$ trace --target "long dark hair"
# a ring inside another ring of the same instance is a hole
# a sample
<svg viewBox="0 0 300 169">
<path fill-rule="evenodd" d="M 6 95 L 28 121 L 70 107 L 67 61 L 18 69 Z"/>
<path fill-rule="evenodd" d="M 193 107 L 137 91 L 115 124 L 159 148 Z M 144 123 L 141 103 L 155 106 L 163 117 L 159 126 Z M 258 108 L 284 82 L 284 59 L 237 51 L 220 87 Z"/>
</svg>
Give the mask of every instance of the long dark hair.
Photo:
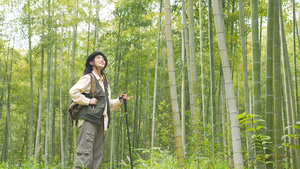
<svg viewBox="0 0 300 169">
<path fill-rule="evenodd" d="M 92 57 L 94 58 L 89 58 L 91 59 L 87 60 L 86 65 L 84 72 L 84 75 L 91 73 L 92 73 L 93 69 L 93 66 L 89 64 L 89 62 L 94 60 L 95 57 Z M 102 69 L 100 73 L 103 77 L 107 84 L 108 84 L 108 81 L 106 75 L 105 76 L 104 69 L 106 68 Z M 105 68 L 107 64 L 107 60 L 105 63 Z"/>
</svg>

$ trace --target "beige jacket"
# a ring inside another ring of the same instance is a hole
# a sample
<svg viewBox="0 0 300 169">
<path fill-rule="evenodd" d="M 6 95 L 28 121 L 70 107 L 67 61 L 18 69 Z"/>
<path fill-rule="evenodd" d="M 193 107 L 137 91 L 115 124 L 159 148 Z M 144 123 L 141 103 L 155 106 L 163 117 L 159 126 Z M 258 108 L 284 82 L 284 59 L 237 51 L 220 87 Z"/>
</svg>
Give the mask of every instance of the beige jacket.
<svg viewBox="0 0 300 169">
<path fill-rule="evenodd" d="M 69 91 L 71 98 L 74 102 L 79 104 L 82 105 L 89 105 L 90 101 L 90 99 L 84 96 L 82 93 L 89 93 L 91 88 L 91 79 L 90 75 L 86 74 L 87 75 L 82 76 L 79 80 Z M 108 91 L 109 95 L 108 95 L 110 107 L 110 110 L 111 112 L 119 108 L 121 104 L 122 104 L 118 98 L 116 99 L 111 99 L 111 93 L 110 86 L 108 83 Z M 106 106 L 103 113 L 104 117 L 104 131 L 106 131 L 108 126 L 107 106 Z M 104 89 L 104 85 L 103 80 L 104 80 L 102 76 L 98 76 L 93 70 L 92 72 L 102 88 Z M 80 127 L 84 121 L 83 119 L 79 119 L 78 123 L 78 127 Z M 104 90 L 103 90 L 104 92 L 106 91 Z"/>
</svg>

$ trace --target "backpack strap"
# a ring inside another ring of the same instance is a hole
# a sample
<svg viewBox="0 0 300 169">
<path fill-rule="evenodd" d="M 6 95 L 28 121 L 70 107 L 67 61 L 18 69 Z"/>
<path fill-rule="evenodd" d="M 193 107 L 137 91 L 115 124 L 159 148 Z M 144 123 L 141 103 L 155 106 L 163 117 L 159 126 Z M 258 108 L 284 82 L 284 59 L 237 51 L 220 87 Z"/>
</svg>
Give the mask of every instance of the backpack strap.
<svg viewBox="0 0 300 169">
<path fill-rule="evenodd" d="M 91 78 L 91 92 L 94 99 L 95 95 L 94 97 L 95 94 L 96 86 L 95 80 L 95 77 L 92 72 L 91 74 L 90 72 Z M 96 111 L 94 109 L 95 105 L 93 105 L 93 111 Z"/>
</svg>

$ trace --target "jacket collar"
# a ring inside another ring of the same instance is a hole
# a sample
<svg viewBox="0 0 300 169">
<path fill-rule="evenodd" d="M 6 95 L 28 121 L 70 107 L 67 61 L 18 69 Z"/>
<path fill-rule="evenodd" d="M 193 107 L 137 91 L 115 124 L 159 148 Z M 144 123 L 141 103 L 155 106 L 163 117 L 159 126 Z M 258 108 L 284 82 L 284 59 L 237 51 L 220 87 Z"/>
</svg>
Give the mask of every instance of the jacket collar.
<svg viewBox="0 0 300 169">
<path fill-rule="evenodd" d="M 97 81 L 102 80 L 103 80 L 103 76 L 101 74 L 100 76 L 94 71 L 92 71 L 92 72 L 97 80 Z"/>
</svg>

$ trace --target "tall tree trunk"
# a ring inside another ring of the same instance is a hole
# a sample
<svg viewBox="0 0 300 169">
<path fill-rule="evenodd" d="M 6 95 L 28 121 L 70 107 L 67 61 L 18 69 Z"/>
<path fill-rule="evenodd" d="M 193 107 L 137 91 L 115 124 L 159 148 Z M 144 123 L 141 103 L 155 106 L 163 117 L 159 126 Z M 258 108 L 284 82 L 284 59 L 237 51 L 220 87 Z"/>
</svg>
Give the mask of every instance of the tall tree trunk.
<svg viewBox="0 0 300 169">
<path fill-rule="evenodd" d="M 274 11 L 273 16 L 274 20 L 273 23 L 274 27 L 273 28 L 273 65 L 274 73 L 273 77 L 274 93 L 274 125 L 274 132 L 275 158 L 275 164 L 278 168 L 282 168 L 283 167 L 282 163 L 282 159 L 283 151 L 281 147 L 282 143 L 281 137 L 282 137 L 282 124 L 281 103 L 282 96 L 281 79 L 281 74 L 280 53 L 280 44 L 279 23 L 279 7 L 278 9 L 279 0 L 274 0 Z"/>
<path fill-rule="evenodd" d="M 114 125 L 116 125 L 115 121 L 116 121 L 115 111 L 111 112 L 110 120 L 111 130 L 111 136 L 110 151 L 110 169 L 114 168 L 115 158 L 115 131 L 116 126 Z M 114 81 L 114 85 L 116 85 L 116 78 Z M 116 67 L 119 65 L 115 64 Z M 116 91 L 115 89 L 117 88 L 114 88 L 114 91 Z M 116 73 L 115 76 L 117 76 Z"/>
<path fill-rule="evenodd" d="M 210 62 L 210 103 L 211 101 L 210 107 L 211 105 L 210 111 L 212 119 L 211 118 L 212 130 L 212 145 L 216 144 L 215 143 L 216 129 L 216 110 L 215 91 L 215 76 L 214 72 L 215 70 L 214 63 L 213 36 L 213 30 L 212 13 L 211 0 L 208 0 L 208 17 L 209 25 L 208 23 L 209 35 L 209 44 Z"/>
<path fill-rule="evenodd" d="M 10 124 L 9 126 L 10 117 L 8 113 L 9 113 L 9 109 L 7 108 L 8 106 L 8 102 L 6 94 L 7 92 L 8 94 L 8 89 L 6 93 L 6 85 L 8 86 L 9 85 L 8 72 L 9 62 L 8 57 L 9 59 L 10 48 L 8 44 L 8 51 L 6 56 L 5 73 L 4 72 L 5 79 L 3 85 L 3 93 L 4 101 L 6 109 L 6 116 L 5 131 L 5 135 L 2 154 L 2 161 L 7 162 L 8 151 L 9 145 L 9 138 Z"/>
<path fill-rule="evenodd" d="M 44 156 L 44 168 L 47 169 L 48 155 L 48 145 L 49 133 L 48 135 L 49 129 L 49 115 L 50 99 L 49 101 L 50 97 L 50 64 L 49 66 L 50 62 L 50 57 L 48 54 L 47 65 L 47 93 L 46 110 L 46 117 L 45 121 L 46 119 L 45 132 L 45 146 L 44 151 L 45 149 Z"/>
<path fill-rule="evenodd" d="M 160 41 L 161 19 L 162 4 L 162 0 L 160 0 L 160 5 L 159 20 L 158 37 L 157 48 L 156 63 L 154 84 L 154 88 L 153 105 L 153 110 L 152 123 L 152 127 L 151 144 L 151 150 L 153 149 L 154 145 L 155 128 L 155 121 L 156 105 L 156 99 L 157 83 L 158 66 L 159 59 Z"/>
<path fill-rule="evenodd" d="M 100 6 L 100 2 L 101 1 L 97 0 L 97 3 L 96 8 L 97 6 L 96 11 L 96 17 L 95 32 L 95 49 L 98 50 L 98 34 L 99 20 L 99 14 Z"/>
<path fill-rule="evenodd" d="M 5 73 L 6 71 L 2 73 L 2 69 L 1 68 L 5 66 L 2 66 L 1 64 L 1 60 L 0 58 L 0 76 L 1 74 L 0 78 L 1 76 L 2 88 L 0 102 L 0 119 L 1 121 L 2 111 L 3 105 L 5 98 L 4 100 L 5 86 Z M 5 52 L 3 47 L 3 59 L 5 56 Z M 5 67 L 7 67 L 7 64 L 4 65 L 6 65 Z"/>
<path fill-rule="evenodd" d="M 296 96 L 295 101 L 296 115 L 298 115 L 299 117 L 298 110 L 299 112 L 298 101 L 298 92 L 297 75 L 297 69 L 296 54 L 297 54 L 296 51 L 296 37 L 295 39 L 296 33 L 296 22 L 295 5 L 295 0 L 292 0 L 293 6 L 293 51 L 294 67 L 294 75 L 295 91 Z M 299 119 L 294 119 L 297 120 Z"/>
<path fill-rule="evenodd" d="M 14 56 L 14 49 L 12 46 L 11 53 L 12 51 L 10 62 L 9 77 L 7 77 L 8 81 L 7 90 L 6 109 L 7 127 L 7 131 L 8 135 L 7 135 L 9 142 L 9 159 L 8 163 L 9 165 L 13 165 L 14 163 L 14 144 L 13 146 L 14 141 L 11 132 L 11 127 L 10 122 L 11 124 L 10 115 L 10 95 L 12 78 L 12 74 L 13 70 L 12 71 Z"/>
<path fill-rule="evenodd" d="M 137 66 L 138 64 L 137 68 L 136 79 L 136 93 L 135 98 L 134 119 L 133 136 L 132 147 L 137 148 L 138 148 L 137 142 L 139 141 L 137 141 L 138 135 L 138 131 L 139 115 L 139 108 L 138 110 L 139 101 L 140 83 L 141 79 L 140 75 L 140 71 L 141 63 L 140 58 L 137 58 L 136 61 Z"/>
<path fill-rule="evenodd" d="M 293 89 L 291 72 L 287 46 L 284 28 L 282 12 L 282 9 L 280 1 L 279 2 L 280 29 L 281 31 L 281 44 L 283 52 L 283 57 L 284 73 L 285 84 L 287 105 L 287 109 L 288 125 L 287 123 L 288 130 L 288 134 L 296 134 L 295 128 L 291 127 L 295 125 L 296 119 L 296 112 Z M 291 163 L 294 169 L 298 169 L 297 163 L 297 159 L 299 159 L 297 153 L 296 149 L 290 147 L 290 151 L 292 154 Z M 297 145 L 296 143 L 296 139 L 289 137 L 289 144 L 292 145 Z"/>
<path fill-rule="evenodd" d="M 53 85 L 51 92 L 51 103 L 52 117 L 50 122 L 51 124 L 51 133 L 50 137 L 51 153 L 51 162 L 53 162 L 55 155 L 55 124 L 56 118 L 55 120 L 56 114 L 56 97 L 57 93 L 56 89 L 56 80 L 57 74 L 56 76 L 57 70 L 57 48 L 56 35 L 53 34 L 53 30 L 52 33 L 52 46 L 54 45 L 54 48 L 52 47 L 52 51 L 54 51 L 54 53 L 52 52 L 51 70 L 51 76 L 53 80 L 51 80 L 51 84 Z M 55 7 L 54 0 L 52 0 L 52 21 L 51 21 L 54 28 L 54 32 L 57 32 L 56 22 L 55 21 L 56 19 L 54 15 L 54 9 Z M 54 61 L 53 59 L 54 56 Z M 54 69 L 53 67 L 54 65 Z"/>
<path fill-rule="evenodd" d="M 88 32 L 87 43 L 87 52 L 86 56 L 90 55 L 89 54 L 90 40 L 90 28 L 91 22 L 90 21 L 91 11 L 93 10 L 89 10 L 88 23 L 88 30 L 87 34 Z M 92 6 L 92 0 L 90 0 L 90 4 L 89 4 L 91 8 Z"/>
<path fill-rule="evenodd" d="M 31 19 L 30 14 L 31 16 L 30 5 L 30 0 L 27 1 L 28 7 L 28 36 L 29 50 L 30 66 L 30 127 L 29 125 L 30 130 L 30 134 L 29 151 L 29 158 L 31 158 L 33 154 L 33 120 L 33 71 L 32 73 L 33 65 L 32 61 L 31 44 L 31 35 L 32 37 L 31 30 Z"/>
<path fill-rule="evenodd" d="M 232 80 L 227 51 L 225 36 L 224 27 L 224 23 L 221 0 L 213 0 L 213 7 L 214 19 L 216 27 L 217 37 L 218 41 L 219 49 L 224 76 L 226 93 L 226 97 L 228 101 L 228 106 L 230 114 L 231 124 L 232 142 L 234 161 L 235 168 L 244 168 L 242 153 L 241 141 L 239 123 L 237 119 L 237 108 L 234 90 Z"/>
<path fill-rule="evenodd" d="M 51 133 L 51 121 L 52 110 L 51 112 L 52 106 L 52 69 L 53 45 L 52 36 L 50 35 L 53 35 L 51 30 L 52 26 L 52 21 L 50 7 L 51 7 L 50 0 L 48 0 L 48 8 L 49 20 L 50 22 L 49 27 L 50 37 L 48 36 L 50 44 L 49 43 L 50 52 L 47 57 L 47 93 L 46 112 L 46 117 L 45 136 L 45 144 L 44 164 L 44 168 L 47 169 L 48 165 L 48 155 L 53 153 L 52 152 Z"/>
<path fill-rule="evenodd" d="M 8 71 L 7 72 L 8 67 L 8 63 L 9 51 L 10 51 L 9 46 L 8 46 L 5 65 L 5 70 L 3 74 L 3 76 L 1 76 L 2 82 L 2 88 L 1 105 L 0 109 L 2 114 L 2 110 L 3 102 L 4 102 L 5 107 L 7 103 L 6 94 L 7 76 L 8 75 L 6 75 Z M 8 129 L 7 116 L 5 119 L 5 127 L 4 142 L 2 150 L 2 161 L 7 162 L 8 148 Z M 5 51 L 3 51 L 3 55 L 5 55 Z M 3 67 L 0 67 L 0 71 L 1 69 Z"/>
<path fill-rule="evenodd" d="M 192 112 L 194 111 L 193 106 L 193 94 L 192 89 L 191 72 L 190 55 L 189 39 L 188 34 L 186 16 L 185 0 L 181 0 L 182 4 L 182 16 L 183 32 L 184 36 L 185 50 L 186 54 L 187 68 L 188 84 L 189 88 L 189 96 L 190 110 L 191 114 L 195 114 Z"/>
<path fill-rule="evenodd" d="M 183 166 L 184 164 L 184 156 L 182 144 L 182 139 L 180 125 L 180 118 L 179 114 L 178 105 L 177 95 L 175 78 L 174 61 L 173 48 L 172 37 L 171 22 L 170 1 L 171 0 L 165 0 L 165 16 L 166 36 L 167 41 L 168 59 L 169 79 L 170 83 L 170 87 L 171 101 L 173 117 L 173 122 L 175 138 L 175 145 L 177 153 L 176 152 L 179 166 Z"/>
<path fill-rule="evenodd" d="M 191 81 L 192 93 L 192 97 L 193 107 L 190 108 L 194 110 L 191 113 L 192 120 L 200 120 L 200 116 L 198 110 L 197 102 L 198 96 L 197 77 L 196 65 L 195 46 L 194 24 L 193 5 L 193 0 L 188 0 L 188 12 L 189 30 L 189 44 L 190 56 L 191 74 Z M 194 115 L 196 112 L 196 116 Z M 198 132 L 197 136 L 199 134 Z"/>
<path fill-rule="evenodd" d="M 260 54 L 259 43 L 258 14 L 258 0 L 252 0 L 251 3 L 251 22 L 252 42 L 252 52 L 253 64 L 252 62 L 253 68 L 253 114 L 256 115 L 255 120 L 261 119 L 261 76 L 260 78 L 261 61 Z M 261 147 L 258 147 L 255 143 L 255 153 L 256 157 L 261 155 L 263 154 L 262 150 L 263 151 Z M 264 164 L 260 160 L 256 159 L 256 165 L 258 169 L 263 168 L 264 168 Z M 256 129 L 258 126 L 262 126 L 262 123 L 258 122 L 255 123 Z M 260 131 L 262 130 L 258 130 L 258 135 L 263 133 Z"/>
<path fill-rule="evenodd" d="M 75 0 L 74 3 L 74 11 L 73 16 L 75 19 L 74 26 L 73 24 L 73 29 L 72 46 L 72 64 L 71 81 L 71 85 L 72 87 L 75 83 L 74 80 L 75 80 L 74 76 L 75 68 L 75 62 L 76 48 L 76 44 L 77 28 L 77 24 L 76 20 L 77 16 L 77 0 Z M 74 124 L 73 126 L 73 150 L 74 155 L 73 157 L 75 161 L 76 157 L 76 153 L 77 139 L 76 132 L 77 134 L 77 128 Z"/>
<path fill-rule="evenodd" d="M 201 66 L 201 79 L 202 97 L 202 114 L 203 118 L 202 119 L 203 127 L 206 128 L 207 121 L 206 104 L 206 93 L 205 80 L 206 82 L 205 75 L 205 56 L 203 48 L 203 42 L 204 44 L 203 36 L 203 32 L 202 9 L 202 2 L 203 1 L 199 0 L 199 17 L 200 35 L 200 48 Z M 204 132 L 204 141 L 206 138 L 206 130 L 202 131 Z"/>
<path fill-rule="evenodd" d="M 122 18 L 119 19 L 118 30 L 117 40 L 116 53 L 115 60 L 114 75 L 115 73 L 114 80 L 114 94 L 116 95 L 118 87 L 119 82 L 119 78 L 121 61 L 121 53 L 119 49 L 120 49 L 120 35 L 122 22 Z M 120 155 L 115 153 L 116 152 L 115 143 L 115 135 L 116 121 L 118 120 L 115 115 L 115 112 L 111 112 L 113 113 L 111 116 L 111 145 L 110 164 L 110 168 L 113 168 L 113 161 L 117 160 L 118 161 L 119 161 L 118 156 Z M 121 128 L 120 133 L 117 138 L 117 143 L 121 143 L 119 138 L 121 137 L 122 139 L 122 119 L 120 125 Z M 122 115 L 120 118 L 123 119 Z M 120 147 L 119 148 L 120 150 Z"/>
<path fill-rule="evenodd" d="M 59 95 L 60 107 L 59 111 L 60 109 L 60 148 L 61 158 L 62 168 L 64 168 L 65 164 L 64 158 L 65 158 L 63 143 L 63 121 L 62 110 L 63 112 L 62 105 L 63 107 L 62 98 L 62 73 L 63 67 L 62 69 L 63 61 L 63 27 L 64 25 L 62 20 L 61 31 L 61 38 L 60 57 L 60 93 Z M 64 14 L 63 15 L 64 17 Z M 67 138 L 67 135 L 66 136 Z"/>
<path fill-rule="evenodd" d="M 45 21 L 44 14 L 45 16 L 44 0 L 43 0 L 42 4 L 43 14 L 43 18 L 42 23 L 43 27 L 42 34 L 42 49 L 41 56 L 42 54 L 41 63 L 41 76 L 40 89 L 39 108 L 38 121 L 37 125 L 36 136 L 35 151 L 34 164 L 36 164 L 38 155 L 40 150 L 40 139 L 41 121 L 41 117 L 43 105 L 43 81 L 44 63 L 44 54 L 45 40 L 44 35 Z"/>
<path fill-rule="evenodd" d="M 185 140 L 185 56 L 185 51 L 184 36 L 183 29 L 182 31 L 182 67 L 181 71 L 182 73 L 182 77 L 181 82 L 182 80 L 181 91 L 181 118 L 182 126 L 181 124 L 182 130 L 181 129 L 182 136 L 182 140 L 184 155 L 186 151 Z"/>
<path fill-rule="evenodd" d="M 5 84 L 5 74 L 6 73 L 2 72 L 2 68 L 5 66 L 2 66 L 2 58 L 0 58 L 0 79 L 2 83 L 1 93 L 0 100 L 0 121 L 2 116 L 2 111 L 4 100 Z M 1 55 L 3 55 L 3 60 L 5 57 L 5 50 L 3 46 Z M 6 65 L 5 67 L 7 67 L 7 65 L 8 64 L 3 64 Z"/>
<path fill-rule="evenodd" d="M 67 113 L 66 117 L 65 134 L 66 132 L 65 137 L 66 135 L 65 139 L 64 144 L 65 164 L 68 164 L 68 161 L 71 157 L 71 153 L 68 154 L 69 147 L 69 143 L 70 127 L 70 115 L 71 114 Z M 71 64 L 68 64 L 67 69 L 67 84 L 69 90 L 72 86 L 71 87 L 70 70 Z M 70 55 L 70 48 L 68 45 L 67 56 L 67 63 L 68 63 L 72 62 L 70 60 L 71 53 Z M 68 37 L 71 37 L 71 34 L 70 27 L 68 31 L 69 35 Z M 68 102 L 66 103 L 70 103 L 71 101 L 71 99 L 68 95 Z"/>
<path fill-rule="evenodd" d="M 118 116 L 119 120 L 119 126 L 116 126 L 119 128 L 117 128 L 119 132 L 117 138 L 118 139 L 117 142 L 118 149 L 116 150 L 120 152 L 118 153 L 117 153 L 115 158 L 118 162 L 119 161 L 122 159 L 121 156 L 121 142 L 123 134 L 122 129 L 123 126 L 121 125 L 123 124 L 122 121 L 124 120 L 123 116 Z M 117 51 L 117 62 L 116 79 L 116 83 L 115 87 L 116 86 L 114 91 L 115 95 L 116 95 L 119 82 L 119 78 L 121 63 L 121 52 L 119 50 L 120 47 L 119 46 L 120 42 L 119 44 L 120 39 L 118 34 Z M 122 110 L 119 110 L 122 115 Z M 121 25 L 121 24 L 122 23 L 118 24 Z M 118 121 L 118 119 L 115 120 Z"/>
<path fill-rule="evenodd" d="M 266 136 L 270 136 L 270 140 L 273 140 L 274 132 L 273 128 L 274 124 L 273 120 L 274 120 L 273 106 L 274 102 L 273 87 L 273 20 L 274 0 L 269 0 L 268 3 L 268 10 L 267 31 L 267 40 L 266 44 L 267 48 L 266 55 L 266 103 L 265 113 L 266 129 Z M 266 149 L 266 154 L 272 154 L 273 147 L 269 144 L 267 145 L 269 149 Z M 272 169 L 273 167 L 273 163 L 267 163 L 267 168 Z M 269 161 L 273 161 L 272 155 L 271 157 L 266 160 Z"/>
<path fill-rule="evenodd" d="M 140 127 L 142 119 L 141 119 L 143 114 L 142 109 L 143 101 L 143 97 L 142 99 L 141 94 L 139 94 L 139 107 L 138 105 L 139 111 L 138 109 L 139 114 L 138 119 L 137 134 L 137 148 L 140 148 L 139 144 L 140 140 L 140 132 L 141 134 L 140 129 L 142 127 Z M 140 85 L 139 91 L 144 91 L 142 90 L 143 88 L 143 84 L 144 84 L 143 80 L 145 76 L 143 75 L 144 71 L 141 71 L 140 74 L 141 79 L 140 80 L 139 87 Z M 144 49 L 140 49 L 140 54 L 138 55 L 142 56 L 143 50 Z M 141 64 L 146 62 L 142 62 L 143 58 L 141 58 L 141 62 L 139 63 L 143 66 L 141 67 L 146 67 Z M 142 42 L 141 41 L 141 46 L 143 46 Z"/>
<path fill-rule="evenodd" d="M 6 163 L 7 163 L 8 147 L 8 129 L 7 116 L 5 119 L 5 127 L 4 138 L 5 136 L 4 141 L 2 153 L 2 161 Z M 6 98 L 4 100 L 6 103 Z"/>
<path fill-rule="evenodd" d="M 149 147 L 147 146 L 146 145 L 146 144 L 150 138 L 152 138 L 150 134 L 150 132 L 144 132 L 146 131 L 150 131 L 150 127 L 148 127 L 150 123 L 151 115 L 146 113 L 145 117 L 143 137 L 143 146 L 141 147 Z M 149 87 L 150 89 L 150 71 L 151 67 L 149 65 L 147 68 L 147 80 L 146 95 L 149 96 L 150 91 Z M 148 96 L 146 99 L 146 112 L 150 112 L 151 111 L 150 108 L 150 100 Z M 151 57 L 149 54 L 148 56 L 147 63 L 150 63 L 150 59 Z M 145 154 L 141 157 L 145 158 L 146 155 Z"/>
<path fill-rule="evenodd" d="M 115 60 L 114 75 L 115 73 L 114 80 L 114 94 L 116 94 L 118 86 L 119 72 L 120 64 L 119 47 L 121 24 L 121 19 L 119 19 L 118 31 L 117 40 L 116 53 Z M 115 121 L 117 121 L 115 115 L 115 111 L 113 111 L 111 115 L 111 141 L 110 158 L 110 168 L 114 168 L 114 163 L 116 158 L 115 147 L 115 125 L 116 125 Z"/>
<path fill-rule="evenodd" d="M 221 101 L 221 106 L 222 104 L 221 108 L 222 120 L 221 119 L 222 127 L 222 132 L 223 136 L 226 136 L 226 127 L 225 123 L 226 125 L 227 113 L 226 106 L 225 89 L 224 76 L 221 68 L 220 73 L 221 71 L 220 76 L 220 85 L 221 99 L 220 97 Z M 224 152 L 227 152 L 226 148 L 229 143 L 227 143 L 226 137 L 220 137 L 222 138 L 223 148 Z"/>
</svg>

